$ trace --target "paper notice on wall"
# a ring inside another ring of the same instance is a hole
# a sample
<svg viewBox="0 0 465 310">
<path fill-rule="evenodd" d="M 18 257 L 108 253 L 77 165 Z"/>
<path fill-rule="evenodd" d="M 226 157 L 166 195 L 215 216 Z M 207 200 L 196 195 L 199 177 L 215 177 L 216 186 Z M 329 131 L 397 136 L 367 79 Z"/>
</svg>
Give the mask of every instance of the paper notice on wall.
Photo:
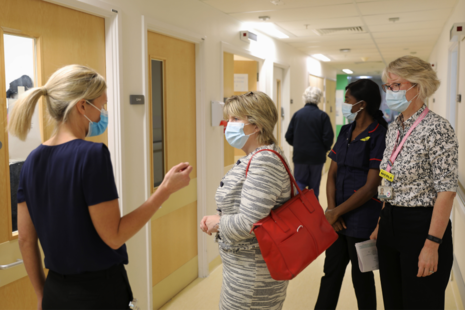
<svg viewBox="0 0 465 310">
<path fill-rule="evenodd" d="M 361 272 L 367 272 L 380 269 L 379 268 L 378 254 L 376 244 L 376 240 L 368 240 L 368 241 L 357 243 L 355 245 L 358 257 L 359 267 Z"/>
<path fill-rule="evenodd" d="M 234 74 L 234 91 L 237 92 L 246 92 L 249 90 L 248 87 L 248 74 Z"/>
</svg>

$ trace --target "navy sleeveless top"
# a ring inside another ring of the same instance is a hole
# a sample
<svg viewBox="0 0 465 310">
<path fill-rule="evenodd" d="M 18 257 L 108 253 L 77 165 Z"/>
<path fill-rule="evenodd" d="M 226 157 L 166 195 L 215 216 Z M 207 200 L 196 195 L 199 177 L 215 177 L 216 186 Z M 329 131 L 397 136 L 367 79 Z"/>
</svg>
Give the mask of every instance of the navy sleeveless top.
<svg viewBox="0 0 465 310">
<path fill-rule="evenodd" d="M 60 145 L 52 146 L 41 145 L 30 153 L 22 168 L 17 196 L 18 203 L 26 202 L 33 223 L 45 255 L 45 267 L 62 275 L 70 275 L 107 269 L 115 265 L 128 263 L 128 257 L 125 245 L 116 250 L 111 249 L 99 236 L 92 222 L 88 207 L 104 202 L 118 199 L 109 150 L 104 144 L 77 139 Z"/>
</svg>

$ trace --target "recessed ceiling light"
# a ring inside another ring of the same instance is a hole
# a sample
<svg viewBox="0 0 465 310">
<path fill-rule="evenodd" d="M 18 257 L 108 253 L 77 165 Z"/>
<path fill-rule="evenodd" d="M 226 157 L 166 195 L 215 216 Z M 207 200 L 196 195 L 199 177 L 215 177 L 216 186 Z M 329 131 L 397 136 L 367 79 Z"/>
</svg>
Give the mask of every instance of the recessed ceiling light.
<svg viewBox="0 0 465 310">
<path fill-rule="evenodd" d="M 322 54 L 313 54 L 312 57 L 319 60 L 326 62 L 332 61 L 328 58 L 328 57 Z"/>
<path fill-rule="evenodd" d="M 258 16 L 259 20 L 264 21 L 270 20 L 270 16 L 259 16 L 259 18 Z"/>
<path fill-rule="evenodd" d="M 260 30 L 265 33 L 271 36 L 282 39 L 285 38 L 289 38 L 289 35 L 286 34 L 280 30 L 278 28 L 275 24 L 268 22 L 264 23 L 257 23 L 253 26 L 257 29 Z"/>
<path fill-rule="evenodd" d="M 343 69 L 342 71 L 347 74 L 353 74 L 353 71 L 349 69 Z"/>
<path fill-rule="evenodd" d="M 341 51 L 339 52 L 347 53 L 351 51 L 351 49 L 349 48 L 344 48 L 339 50 Z"/>
<path fill-rule="evenodd" d="M 270 1 L 272 4 L 276 5 L 280 5 L 284 4 L 284 1 L 282 0 L 274 0 Z"/>
</svg>

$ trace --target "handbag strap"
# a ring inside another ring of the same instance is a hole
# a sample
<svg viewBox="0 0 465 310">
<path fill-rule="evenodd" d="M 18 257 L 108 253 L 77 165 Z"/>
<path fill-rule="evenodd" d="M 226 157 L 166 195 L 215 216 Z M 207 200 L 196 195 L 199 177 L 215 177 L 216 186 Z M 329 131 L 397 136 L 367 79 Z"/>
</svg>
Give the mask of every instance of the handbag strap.
<svg viewBox="0 0 465 310">
<path fill-rule="evenodd" d="M 294 190 L 294 186 L 296 187 L 300 195 L 302 192 L 297 183 L 292 175 L 288 166 L 286 162 L 282 156 L 277 152 L 273 150 L 269 149 L 262 149 L 253 154 L 248 163 L 246 170 L 246 178 L 248 173 L 250 165 L 252 160 L 255 155 L 261 152 L 268 151 L 273 153 L 276 154 L 283 164 L 290 178 L 291 182 L 291 197 L 295 196 Z"/>
</svg>

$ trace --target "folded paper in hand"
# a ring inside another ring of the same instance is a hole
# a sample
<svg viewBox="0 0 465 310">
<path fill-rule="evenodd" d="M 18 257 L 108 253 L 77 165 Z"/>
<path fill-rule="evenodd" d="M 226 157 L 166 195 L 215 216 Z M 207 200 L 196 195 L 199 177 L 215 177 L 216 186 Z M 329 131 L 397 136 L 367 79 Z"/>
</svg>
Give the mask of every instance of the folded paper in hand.
<svg viewBox="0 0 465 310">
<path fill-rule="evenodd" d="M 376 240 L 369 240 L 364 242 L 356 243 L 355 245 L 358 257 L 359 266 L 361 273 L 376 270 L 380 269 L 379 268 L 378 254 L 376 244 Z"/>
</svg>

